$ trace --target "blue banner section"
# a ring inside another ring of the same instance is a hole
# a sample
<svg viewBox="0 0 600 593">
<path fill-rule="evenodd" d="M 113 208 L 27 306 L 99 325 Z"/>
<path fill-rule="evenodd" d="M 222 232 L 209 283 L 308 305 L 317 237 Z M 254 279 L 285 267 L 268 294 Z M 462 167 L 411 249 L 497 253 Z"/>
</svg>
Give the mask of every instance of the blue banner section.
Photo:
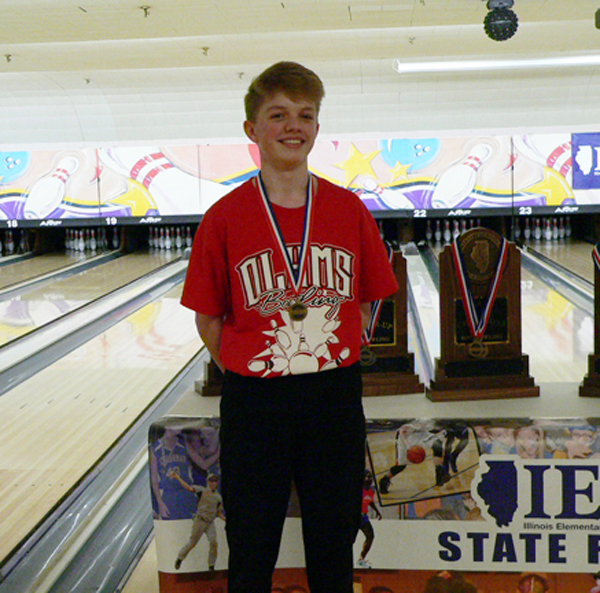
<svg viewBox="0 0 600 593">
<path fill-rule="evenodd" d="M 573 134 L 572 139 L 573 177 L 573 189 L 579 190 L 594 189 L 600 189 L 600 133 L 586 133 L 584 134 Z"/>
</svg>

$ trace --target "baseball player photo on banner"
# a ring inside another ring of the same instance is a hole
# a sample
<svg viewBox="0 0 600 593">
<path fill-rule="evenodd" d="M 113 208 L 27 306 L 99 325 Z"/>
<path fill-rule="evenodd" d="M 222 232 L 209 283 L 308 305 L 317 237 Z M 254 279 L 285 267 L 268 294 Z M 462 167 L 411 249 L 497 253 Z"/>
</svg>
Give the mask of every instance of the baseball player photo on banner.
<svg viewBox="0 0 600 593">
<path fill-rule="evenodd" d="M 430 593 L 444 591 L 464 593 L 594 593 L 600 590 L 600 418 L 410 419 L 367 420 L 362 516 L 355 547 L 354 593 Z M 227 512 L 219 493 L 219 419 L 167 417 L 152 425 L 149 435 L 150 480 L 161 593 L 226 592 L 227 583 L 227 549 L 225 531 Z M 272 591 L 308 591 L 302 546 L 301 517 L 297 496 L 292 492 Z"/>
</svg>

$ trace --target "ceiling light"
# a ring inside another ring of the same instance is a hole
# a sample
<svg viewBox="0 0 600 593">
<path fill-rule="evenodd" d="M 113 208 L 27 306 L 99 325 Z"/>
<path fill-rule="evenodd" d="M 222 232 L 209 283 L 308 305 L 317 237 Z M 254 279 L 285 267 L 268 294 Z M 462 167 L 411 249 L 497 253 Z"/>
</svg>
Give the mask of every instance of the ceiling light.
<svg viewBox="0 0 600 593">
<path fill-rule="evenodd" d="M 476 60 L 463 60 L 428 62 L 403 62 L 398 58 L 393 61 L 393 69 L 400 74 L 413 73 L 458 72 L 512 69 L 572 67 L 591 66 L 600 65 L 600 54 L 586 55 L 566 56 L 532 59 Z"/>
<path fill-rule="evenodd" d="M 503 41 L 509 39 L 516 33 L 518 26 L 518 19 L 516 14 L 511 9 L 515 0 L 488 0 L 487 5 L 489 11 L 484 20 L 484 29 L 488 37 L 496 41 Z"/>
</svg>

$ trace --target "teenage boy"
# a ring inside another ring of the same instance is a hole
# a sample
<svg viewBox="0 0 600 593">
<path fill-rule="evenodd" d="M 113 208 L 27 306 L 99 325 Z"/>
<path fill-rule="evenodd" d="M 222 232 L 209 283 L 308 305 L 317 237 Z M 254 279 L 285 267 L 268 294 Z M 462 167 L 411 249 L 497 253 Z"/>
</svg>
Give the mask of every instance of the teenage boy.
<svg viewBox="0 0 600 593">
<path fill-rule="evenodd" d="M 319 131 L 318 114 L 325 89 L 317 75 L 299 64 L 280 61 L 253 80 L 245 99 L 245 133 L 258 147 L 261 159 L 261 173 L 222 198 L 206 213 L 195 238 L 182 299 L 184 305 L 196 311 L 198 331 L 216 363 L 226 372 L 221 401 L 221 488 L 227 515 L 230 593 L 269 593 L 293 480 L 300 498 L 307 576 L 312 593 L 352 593 L 352 547 L 360 525 L 365 452 L 365 429 L 359 361 L 362 333 L 370 314 L 370 302 L 389 296 L 399 288 L 372 215 L 354 194 L 309 173 L 307 159 Z"/>
</svg>

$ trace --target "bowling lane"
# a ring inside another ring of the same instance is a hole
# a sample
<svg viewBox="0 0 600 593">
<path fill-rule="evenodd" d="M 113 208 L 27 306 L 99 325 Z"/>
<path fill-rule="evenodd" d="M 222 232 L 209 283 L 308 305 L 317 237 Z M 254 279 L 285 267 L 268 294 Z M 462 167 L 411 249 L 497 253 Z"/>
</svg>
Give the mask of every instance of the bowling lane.
<svg viewBox="0 0 600 593">
<path fill-rule="evenodd" d="M 36 277 L 63 269 L 87 259 L 85 254 L 78 252 L 68 252 L 60 254 L 50 254 L 40 255 L 30 258 L 13 262 L 2 266 L 0 274 L 0 291 L 10 286 L 24 282 Z M 0 263 L 5 263 L 0 260 Z"/>
<path fill-rule="evenodd" d="M 202 346 L 196 332 L 193 313 L 179 305 L 181 284 L 161 298 L 145 306 L 97 337 L 3 395 L 0 399 L 0 417 L 4 423 L 0 437 L 0 565 L 26 536 L 81 479 L 117 441 L 122 434 L 152 402 Z"/>
<path fill-rule="evenodd" d="M 588 281 L 594 283 L 594 267 L 592 256 L 593 244 L 575 239 L 566 239 L 568 240 L 550 241 L 530 241 L 526 244 L 537 252 L 541 254 Z"/>
<path fill-rule="evenodd" d="M 536 276 L 521 268 L 522 326 L 522 352 L 529 355 L 530 373 L 537 382 L 551 383 L 557 382 L 580 383 L 587 372 L 587 355 L 593 351 L 593 316 L 570 302 L 555 290 L 549 287 Z"/>
<path fill-rule="evenodd" d="M 182 252 L 161 250 L 148 253 L 133 253 L 107 262 L 68 277 L 51 281 L 19 295 L 0 302 L 0 347 L 30 332 L 103 296 L 180 257 Z"/>
</svg>

